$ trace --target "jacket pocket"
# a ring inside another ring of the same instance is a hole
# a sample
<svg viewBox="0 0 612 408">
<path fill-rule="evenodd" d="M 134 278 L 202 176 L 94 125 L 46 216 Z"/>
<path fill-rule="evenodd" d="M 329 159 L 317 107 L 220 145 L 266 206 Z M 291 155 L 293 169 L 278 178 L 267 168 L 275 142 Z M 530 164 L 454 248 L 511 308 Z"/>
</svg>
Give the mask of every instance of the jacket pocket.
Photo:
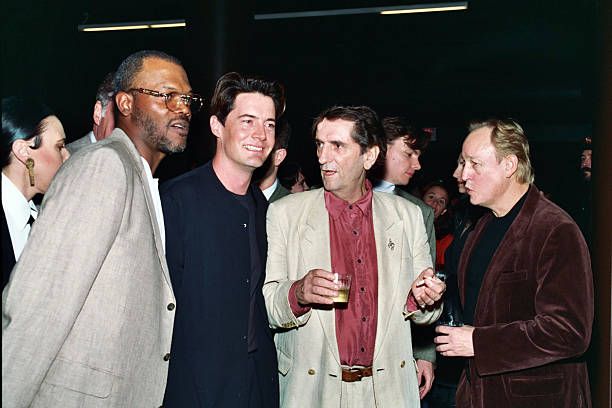
<svg viewBox="0 0 612 408">
<path fill-rule="evenodd" d="M 499 282 L 501 283 L 508 282 L 512 282 L 523 281 L 527 279 L 527 269 L 521 269 L 516 271 L 512 270 L 506 271 L 502 271 L 499 278 Z"/>
<path fill-rule="evenodd" d="M 110 395 L 113 383 L 117 376 L 107 371 L 89 366 L 78 362 L 58 359 L 53 364 L 45 379 L 46 383 L 64 388 L 84 394 L 100 398 L 106 398 Z"/>
<path fill-rule="evenodd" d="M 540 377 L 519 377 L 511 378 L 509 382 L 510 388 L 510 393 L 515 397 L 527 397 L 550 396 L 556 395 L 561 393 L 563 389 L 564 376 L 560 375 L 554 375 L 556 376 Z"/>
<path fill-rule="evenodd" d="M 278 349 L 277 358 L 278 356 L 278 370 L 280 374 L 284 376 L 288 373 L 291 368 L 293 363 L 293 359 L 285 353 L 282 349 Z"/>
</svg>

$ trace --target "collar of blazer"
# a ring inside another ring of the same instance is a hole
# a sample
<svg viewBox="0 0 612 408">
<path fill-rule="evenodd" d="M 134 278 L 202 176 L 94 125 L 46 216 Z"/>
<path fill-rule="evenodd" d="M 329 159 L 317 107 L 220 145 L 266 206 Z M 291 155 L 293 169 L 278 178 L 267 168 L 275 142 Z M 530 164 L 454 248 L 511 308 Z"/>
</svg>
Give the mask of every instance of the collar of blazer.
<svg viewBox="0 0 612 408">
<path fill-rule="evenodd" d="M 408 293 L 399 293 L 399 279 L 409 279 L 413 277 L 400 274 L 402 270 L 406 271 L 405 264 L 402 268 L 402 255 L 405 235 L 404 222 L 400 219 L 398 211 L 393 205 L 394 196 L 383 193 L 373 192 L 373 222 L 377 253 L 378 285 L 378 305 L 377 332 L 375 345 L 376 357 L 381 349 L 391 317 L 396 312 L 401 315 L 406 298 Z M 330 240 L 329 231 L 329 216 L 324 204 L 323 189 L 319 189 L 307 205 L 306 214 L 306 222 L 299 231 L 302 248 L 302 259 L 306 271 L 317 268 L 331 270 Z M 313 309 L 314 314 L 318 317 L 333 355 L 340 365 L 339 353 L 336 340 L 335 319 L 334 308 L 329 309 Z M 396 307 L 400 308 L 394 311 Z"/>
<path fill-rule="evenodd" d="M 140 154 L 132 141 L 124 131 L 119 128 L 115 128 L 109 137 L 95 144 L 101 146 L 107 143 L 115 143 L 122 147 L 124 151 L 130 159 L 131 164 L 139 178 L 144 193 L 148 213 L 154 233 L 154 238 L 157 252 L 162 268 L 165 280 L 168 286 L 172 288 L 170 277 L 160 234 L 151 192 L 148 183 L 142 159 Z"/>
<path fill-rule="evenodd" d="M 516 258 L 516 253 L 511 249 L 520 245 L 522 241 L 529 238 L 527 231 L 535 215 L 535 210 L 539 202 L 543 198 L 539 190 L 535 185 L 531 185 L 526 193 L 527 197 L 515 219 L 502 239 L 490 262 L 481 284 L 481 291 L 486 287 L 492 287 L 497 280 L 500 272 L 502 271 L 497 268 L 491 269 L 491 266 L 499 262 L 505 262 L 503 258 Z M 465 299 L 466 271 L 470 257 L 486 226 L 494 217 L 490 210 L 477 222 L 476 226 L 468 238 L 461 255 L 458 267 L 458 276 L 461 299 Z M 483 307 L 478 302 L 475 309 Z"/>
</svg>

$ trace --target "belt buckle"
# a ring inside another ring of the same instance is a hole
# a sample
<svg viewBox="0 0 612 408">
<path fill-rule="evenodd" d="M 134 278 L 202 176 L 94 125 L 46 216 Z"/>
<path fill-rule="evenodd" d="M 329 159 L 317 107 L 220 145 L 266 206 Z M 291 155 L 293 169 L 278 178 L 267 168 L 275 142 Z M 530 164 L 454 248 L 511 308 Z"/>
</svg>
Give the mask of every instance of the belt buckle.
<svg viewBox="0 0 612 408">
<path fill-rule="evenodd" d="M 354 381 L 361 381 L 364 376 L 363 375 L 363 369 L 359 368 L 353 368 L 348 371 L 355 375 L 356 375 L 357 379 Z"/>
<path fill-rule="evenodd" d="M 343 368 L 342 372 L 345 372 L 350 379 L 345 381 L 350 382 L 355 382 L 360 381 L 365 377 L 366 377 L 365 373 L 367 369 L 367 367 L 360 368 L 354 367 L 350 367 L 352 368 Z"/>
</svg>

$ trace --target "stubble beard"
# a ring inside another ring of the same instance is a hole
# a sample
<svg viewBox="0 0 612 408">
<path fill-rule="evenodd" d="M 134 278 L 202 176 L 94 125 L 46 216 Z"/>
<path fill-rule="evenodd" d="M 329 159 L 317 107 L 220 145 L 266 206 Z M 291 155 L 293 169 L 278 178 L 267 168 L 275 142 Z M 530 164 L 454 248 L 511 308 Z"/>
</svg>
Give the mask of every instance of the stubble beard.
<svg viewBox="0 0 612 408">
<path fill-rule="evenodd" d="M 145 139 L 152 145 L 156 147 L 161 152 L 167 154 L 179 153 L 184 151 L 186 147 L 186 138 L 181 140 L 180 142 L 174 143 L 167 136 L 167 130 L 165 132 L 156 125 L 154 120 L 144 111 L 134 106 L 134 119 L 137 125 L 144 130 Z"/>
</svg>

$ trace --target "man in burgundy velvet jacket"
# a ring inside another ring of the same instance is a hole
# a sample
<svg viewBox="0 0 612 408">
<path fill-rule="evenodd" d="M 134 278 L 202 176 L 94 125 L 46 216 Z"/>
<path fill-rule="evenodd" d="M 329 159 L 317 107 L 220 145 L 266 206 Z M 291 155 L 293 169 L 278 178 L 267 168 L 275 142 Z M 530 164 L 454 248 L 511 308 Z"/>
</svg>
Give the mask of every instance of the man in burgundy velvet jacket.
<svg viewBox="0 0 612 408">
<path fill-rule="evenodd" d="M 459 265 L 459 284 L 464 311 L 465 326 L 461 327 L 438 327 L 437 349 L 442 355 L 470 357 L 461 379 L 456 397 L 458 407 L 538 407 L 590 407 L 591 403 L 586 365 L 581 357 L 589 345 L 593 316 L 593 286 L 589 252 L 579 228 L 566 213 L 543 196 L 534 185 L 527 140 L 520 125 L 510 120 L 490 120 L 472 125 L 461 150 L 464 163 L 462 174 L 471 203 L 489 208 L 492 212 L 482 217 L 465 246 Z"/>
</svg>

